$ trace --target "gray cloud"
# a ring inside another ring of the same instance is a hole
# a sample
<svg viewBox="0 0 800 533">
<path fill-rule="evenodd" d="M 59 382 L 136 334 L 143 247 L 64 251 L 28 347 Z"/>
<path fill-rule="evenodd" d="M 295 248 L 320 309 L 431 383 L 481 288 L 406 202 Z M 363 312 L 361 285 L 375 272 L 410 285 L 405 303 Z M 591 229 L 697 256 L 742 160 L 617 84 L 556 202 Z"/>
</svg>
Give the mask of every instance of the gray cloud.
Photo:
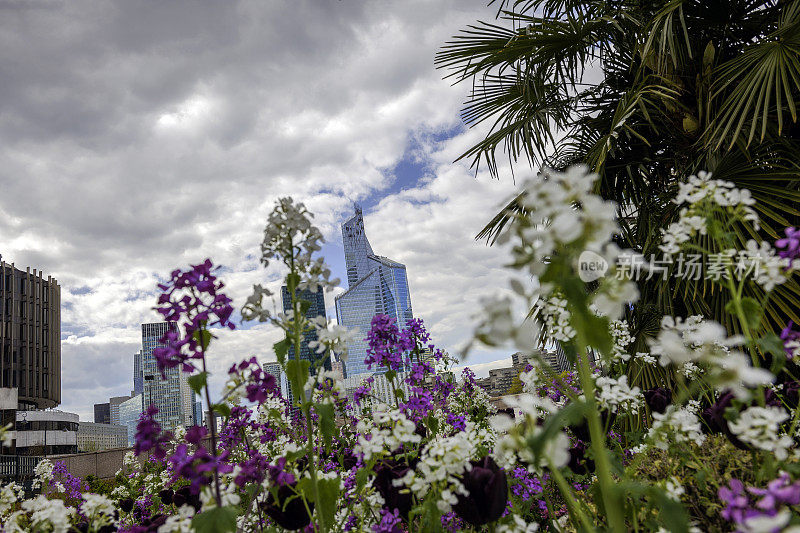
<svg viewBox="0 0 800 533">
<path fill-rule="evenodd" d="M 449 164 L 476 134 L 471 131 L 437 145 L 430 136 L 458 126 L 458 108 L 467 88 L 452 88 L 433 67 L 434 50 L 462 25 L 488 15 L 483 1 L 325 2 L 69 1 L 0 1 L 0 254 L 18 264 L 38 268 L 58 278 L 63 288 L 63 332 L 75 335 L 63 343 L 63 407 L 89 417 L 91 404 L 130 389 L 131 362 L 141 322 L 157 320 L 152 308 L 156 280 L 174 268 L 209 256 L 231 270 L 225 281 L 239 304 L 253 283 L 269 280 L 275 286 L 279 271 L 264 272 L 255 259 L 263 223 L 276 197 L 291 194 L 307 202 L 329 240 L 339 242 L 339 224 L 350 209 L 350 202 L 382 194 L 395 178 L 390 173 L 414 140 L 417 156 L 424 159 L 430 174 L 403 192 L 387 196 L 367 215 L 368 231 L 377 250 L 407 263 L 415 309 L 451 350 L 469 335 L 469 319 L 480 295 L 505 289 L 501 253 L 473 242 L 471 237 L 512 189 L 510 183 L 473 178 L 464 166 Z M 274 333 L 260 328 L 226 334 L 219 342 L 218 369 L 251 352 L 267 358 Z M 482 359 L 508 355 L 484 352 Z M 396 223 L 408 230 L 398 235 Z"/>
</svg>

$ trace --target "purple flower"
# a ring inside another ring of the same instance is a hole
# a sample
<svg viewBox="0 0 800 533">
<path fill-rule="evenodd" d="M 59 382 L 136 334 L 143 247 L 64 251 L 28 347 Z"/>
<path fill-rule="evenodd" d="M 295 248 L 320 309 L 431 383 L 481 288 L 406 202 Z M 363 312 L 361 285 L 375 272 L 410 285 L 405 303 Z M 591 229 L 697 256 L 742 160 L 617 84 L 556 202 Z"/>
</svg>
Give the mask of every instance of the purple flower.
<svg viewBox="0 0 800 533">
<path fill-rule="evenodd" d="M 279 487 L 286 485 L 293 485 L 296 480 L 294 475 L 290 472 L 286 471 L 286 457 L 279 457 L 274 464 L 267 465 L 270 477 L 275 485 Z"/>
<path fill-rule="evenodd" d="M 214 326 L 236 329 L 230 318 L 233 312 L 232 300 L 219 291 L 225 286 L 213 273 L 215 269 L 210 260 L 206 259 L 202 264 L 192 266 L 188 271 L 174 270 L 168 282 L 157 286 L 164 292 L 159 296 L 156 310 L 169 322 L 183 322 L 184 334 L 175 329 L 168 331 L 159 341 L 165 345 L 154 349 L 153 354 L 156 359 L 159 371 L 165 376 L 165 369 L 180 366 L 186 373 L 195 370 L 192 359 L 201 359 L 208 346 L 209 337 L 198 332 Z"/>
<path fill-rule="evenodd" d="M 769 483 L 766 489 L 748 488 L 749 493 L 762 497 L 755 506 L 765 511 L 777 511 L 778 505 L 790 505 L 792 506 L 800 504 L 800 481 L 792 483 L 788 473 L 782 472 L 779 477 Z"/>
<path fill-rule="evenodd" d="M 400 527 L 402 522 L 397 509 L 390 511 L 384 509 L 380 509 L 381 517 L 380 522 L 372 526 L 372 533 L 403 533 L 403 529 Z"/>
<path fill-rule="evenodd" d="M 152 456 L 159 460 L 163 460 L 166 456 L 166 451 L 164 444 L 168 443 L 172 437 L 172 433 L 166 432 L 162 433 L 160 424 L 153 417 L 159 412 L 156 407 L 151 405 L 142 415 L 137 425 L 137 431 L 135 437 L 134 453 L 138 456 L 145 452 L 152 450 Z"/>
<path fill-rule="evenodd" d="M 495 521 L 501 517 L 505 509 L 508 498 L 508 484 L 505 472 L 499 468 L 492 457 L 488 456 L 481 460 L 472 462 L 472 468 L 462 475 L 462 483 L 468 492 L 467 496 L 459 494 L 457 503 L 452 509 L 466 522 L 473 525 L 483 525 Z"/>
<path fill-rule="evenodd" d="M 239 464 L 240 470 L 234 481 L 238 487 L 243 487 L 248 483 L 254 483 L 259 484 L 264 480 L 266 471 L 269 465 L 267 459 L 262 455 L 255 451 L 251 451 L 250 457 Z M 292 482 L 294 480 L 292 475 Z"/>
<path fill-rule="evenodd" d="M 363 399 L 368 396 L 372 389 L 372 385 L 374 381 L 374 378 L 370 376 L 370 377 L 363 381 L 361 385 L 354 390 L 353 400 L 355 404 L 360 406 Z"/>
<path fill-rule="evenodd" d="M 775 247 L 779 249 L 778 255 L 784 258 L 793 259 L 800 257 L 800 229 L 792 227 L 788 227 L 784 229 L 786 237 L 776 240 Z"/>
<path fill-rule="evenodd" d="M 791 321 L 789 321 L 786 327 L 782 331 L 780 337 L 783 342 L 786 358 L 790 360 L 794 358 L 799 349 L 800 343 L 800 330 L 794 329 L 795 324 Z"/>
<path fill-rule="evenodd" d="M 254 356 L 249 360 L 243 361 L 237 365 L 235 363 L 228 371 L 229 375 L 241 377 L 246 384 L 245 388 L 248 401 L 262 404 L 270 397 L 276 394 L 278 390 L 278 386 L 276 378 L 271 374 L 264 371 Z"/>
</svg>

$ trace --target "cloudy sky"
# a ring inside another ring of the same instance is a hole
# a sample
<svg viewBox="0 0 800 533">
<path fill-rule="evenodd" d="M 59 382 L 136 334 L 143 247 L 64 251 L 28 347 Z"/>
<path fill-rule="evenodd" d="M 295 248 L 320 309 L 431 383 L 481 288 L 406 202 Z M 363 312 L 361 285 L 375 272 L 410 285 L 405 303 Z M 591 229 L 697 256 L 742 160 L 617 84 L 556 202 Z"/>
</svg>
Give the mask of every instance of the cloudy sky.
<svg viewBox="0 0 800 533">
<path fill-rule="evenodd" d="M 240 307 L 254 282 L 278 286 L 281 272 L 260 268 L 256 254 L 265 220 L 277 196 L 291 195 L 307 204 L 328 241 L 323 251 L 337 276 L 345 280 L 340 228 L 356 201 L 364 206 L 366 231 L 376 253 L 406 263 L 415 315 L 424 319 L 438 345 L 453 352 L 469 338 L 479 297 L 505 290 L 504 253 L 472 239 L 516 188 L 507 171 L 499 181 L 451 162 L 480 137 L 480 131 L 466 131 L 457 114 L 469 87 L 452 85 L 432 66 L 436 49 L 465 24 L 494 17 L 485 0 L 407 0 L 392 3 L 344 0 L 201 2 L 0 0 L 0 253 L 5 261 L 42 270 L 58 279 L 62 289 L 62 407 L 90 421 L 92 405 L 132 388 L 132 355 L 139 347 L 141 322 L 154 321 L 155 283 L 172 269 L 208 258 L 224 266 L 229 293 Z M 224 334 L 213 349 L 216 371 L 252 354 L 269 361 L 277 332 L 263 325 Z M 483 374 L 509 352 L 475 351 L 467 362 Z"/>
</svg>

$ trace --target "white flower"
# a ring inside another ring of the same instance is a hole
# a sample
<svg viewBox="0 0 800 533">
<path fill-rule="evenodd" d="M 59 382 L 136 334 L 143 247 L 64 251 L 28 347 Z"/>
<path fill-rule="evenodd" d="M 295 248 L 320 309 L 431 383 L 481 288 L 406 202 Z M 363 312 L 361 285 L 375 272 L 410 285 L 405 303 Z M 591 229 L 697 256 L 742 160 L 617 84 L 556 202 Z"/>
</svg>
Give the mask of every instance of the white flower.
<svg viewBox="0 0 800 533">
<path fill-rule="evenodd" d="M 527 523 L 517 515 L 513 514 L 511 515 L 512 522 L 508 524 L 501 524 L 497 526 L 496 533 L 534 533 L 538 531 L 539 527 L 538 523 L 535 522 Z"/>
<path fill-rule="evenodd" d="M 112 501 L 105 496 L 90 493 L 86 493 L 82 495 L 84 500 L 80 507 L 80 511 L 89 521 L 91 525 L 98 529 L 103 526 L 109 525 L 114 523 L 113 517 L 116 509 Z"/>
<path fill-rule="evenodd" d="M 742 441 L 758 449 L 772 452 L 780 460 L 785 460 L 788 456 L 788 450 L 793 444 L 792 438 L 786 435 L 779 435 L 779 426 L 788 419 L 788 414 L 780 407 L 764 407 L 756 406 L 748 408 L 741 412 L 737 420 L 729 424 L 730 430 Z"/>
<path fill-rule="evenodd" d="M 685 490 L 681 482 L 674 476 L 670 479 L 666 480 L 665 485 L 665 489 L 669 497 L 677 501 L 680 501 L 680 496 L 685 494 Z"/>
<path fill-rule="evenodd" d="M 625 348 L 633 342 L 633 339 L 630 334 L 627 321 L 623 320 L 613 320 L 610 324 L 610 331 L 613 342 L 611 353 L 611 358 L 612 362 L 622 361 L 624 362 L 630 360 L 630 355 Z"/>
<path fill-rule="evenodd" d="M 7 513 L 12 510 L 19 499 L 23 498 L 24 494 L 24 490 L 22 486 L 14 482 L 11 482 L 0 486 L 0 519 L 4 518 Z"/>
<path fill-rule="evenodd" d="M 686 409 L 678 409 L 673 405 L 669 405 L 664 413 L 652 413 L 653 423 L 647 435 L 656 447 L 667 451 L 670 443 L 687 443 L 692 442 L 699 446 L 704 442 L 705 438 L 701 430 L 701 423 L 695 414 Z"/>
<path fill-rule="evenodd" d="M 767 291 L 771 290 L 777 285 L 784 283 L 792 273 L 793 262 L 789 259 L 778 256 L 775 250 L 769 243 L 762 241 L 760 244 L 751 239 L 746 244 L 745 250 L 739 251 L 737 265 L 745 274 L 751 271 L 757 283 Z"/>
<path fill-rule="evenodd" d="M 680 183 L 678 193 L 673 201 L 677 205 L 690 204 L 680 210 L 678 219 L 662 231 L 663 241 L 659 248 L 665 253 L 674 254 L 679 252 L 682 244 L 686 242 L 697 233 L 706 234 L 706 218 L 709 214 L 706 202 L 711 202 L 733 213 L 739 214 L 743 219 L 750 222 L 758 229 L 758 217 L 752 206 L 755 202 L 748 190 L 735 188 L 733 183 L 721 180 L 711 180 L 711 173 L 701 171 L 695 176 L 690 176 L 685 183 Z"/>
<path fill-rule="evenodd" d="M 650 365 L 654 365 L 658 362 L 653 356 L 646 352 L 637 352 L 635 355 L 635 359 L 640 361 L 645 364 Z"/>
<path fill-rule="evenodd" d="M 233 483 L 224 484 L 220 482 L 220 498 L 222 507 L 239 505 L 240 497 L 236 492 L 236 485 Z M 202 512 L 217 506 L 214 488 L 211 486 L 205 486 L 200 494 L 200 498 L 202 505 Z M 241 469 L 237 465 L 229 477 L 235 477 L 238 473 L 237 469 Z"/>
<path fill-rule="evenodd" d="M 770 516 L 765 514 L 745 519 L 743 523 L 739 524 L 739 530 L 743 533 L 770 533 L 782 530 L 789 522 L 791 518 L 791 513 L 789 509 L 784 508 L 774 516 Z"/>
<path fill-rule="evenodd" d="M 169 516 L 163 525 L 158 528 L 158 533 L 190 533 L 194 531 L 191 524 L 195 511 L 193 507 L 188 505 L 184 505 L 178 509 L 178 513 L 174 515 Z"/>
<path fill-rule="evenodd" d="M 54 466 L 52 462 L 47 459 L 42 459 L 37 465 L 34 470 L 35 477 L 33 483 L 33 488 L 42 488 L 53 479 L 53 470 Z"/>
<path fill-rule="evenodd" d="M 70 516 L 75 513 L 75 509 L 65 507 L 63 500 L 57 499 L 49 499 L 42 495 L 40 495 L 33 499 L 22 501 L 22 510 L 28 512 L 32 512 L 31 519 L 31 525 L 37 530 L 51 531 L 53 533 L 67 533 L 70 527 Z"/>
<path fill-rule="evenodd" d="M 570 322 L 571 315 L 567 307 L 568 301 L 556 293 L 555 293 L 548 298 L 542 297 L 536 302 L 536 306 L 541 312 L 547 332 L 553 339 L 564 342 L 568 341 L 574 337 L 576 333 Z"/>
<path fill-rule="evenodd" d="M 364 460 L 369 460 L 375 455 L 389 454 L 403 444 L 421 442 L 421 437 L 415 433 L 416 427 L 415 423 L 407 419 L 403 413 L 390 407 L 375 405 L 371 418 L 362 418 L 358 423 L 356 429 L 359 434 L 358 440 L 353 451 L 364 453 Z"/>
<path fill-rule="evenodd" d="M 351 330 L 343 326 L 332 324 L 330 325 L 324 324 L 320 327 L 319 323 L 315 322 L 314 325 L 316 328 L 318 340 L 308 342 L 309 349 L 314 350 L 318 353 L 323 353 L 326 348 L 337 354 L 341 361 L 346 361 L 348 344 L 356 338 L 357 330 Z"/>
<path fill-rule="evenodd" d="M 642 405 L 642 398 L 639 387 L 629 387 L 627 380 L 627 375 L 623 375 L 616 379 L 609 377 L 601 376 L 596 379 L 598 401 L 601 406 L 615 412 L 619 409 L 623 411 L 634 411 Z"/>
</svg>

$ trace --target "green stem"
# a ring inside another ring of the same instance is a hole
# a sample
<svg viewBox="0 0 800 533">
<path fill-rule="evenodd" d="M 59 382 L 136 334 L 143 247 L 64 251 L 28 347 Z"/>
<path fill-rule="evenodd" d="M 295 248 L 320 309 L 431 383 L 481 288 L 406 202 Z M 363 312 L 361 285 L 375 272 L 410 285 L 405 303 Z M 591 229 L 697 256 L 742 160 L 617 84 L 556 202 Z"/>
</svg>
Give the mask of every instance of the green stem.
<svg viewBox="0 0 800 533">
<path fill-rule="evenodd" d="M 737 290 L 730 275 L 727 280 L 727 284 L 731 294 L 734 307 L 742 332 L 746 339 L 747 347 L 752 363 L 754 367 L 760 367 L 756 353 L 752 346 L 753 337 L 749 327 L 748 322 L 741 304 L 741 290 Z"/>
<path fill-rule="evenodd" d="M 548 461 L 550 473 L 552 477 L 555 481 L 562 495 L 563 496 L 572 516 L 577 516 L 581 524 L 586 531 L 594 531 L 594 527 L 583 512 L 573 496 L 572 491 L 559 469 L 553 465 L 552 461 Z"/>
<path fill-rule="evenodd" d="M 313 429 L 310 414 L 310 408 L 307 402 L 304 383 L 299 383 L 299 393 L 301 406 L 306 422 L 306 450 L 309 461 L 310 474 L 317 513 L 317 522 L 321 531 L 327 531 L 324 517 L 320 511 L 321 503 L 316 468 L 316 458 L 314 448 Z M 290 253 L 290 275 L 287 283 L 290 296 L 292 300 L 293 316 L 293 331 L 294 359 L 300 367 L 300 357 L 301 339 L 304 317 L 301 318 L 300 302 L 296 293 L 297 285 L 295 281 L 296 269 L 294 253 Z"/>
<path fill-rule="evenodd" d="M 618 532 L 625 531 L 624 517 L 621 511 L 622 507 L 618 495 L 618 491 L 611 474 L 611 468 L 605 444 L 606 437 L 603 432 L 601 420 L 595 396 L 594 380 L 591 374 L 586 346 L 579 331 L 577 338 L 579 376 L 586 401 L 590 409 L 587 418 L 597 469 L 597 475 L 600 486 L 600 490 L 610 530 Z"/>
</svg>

